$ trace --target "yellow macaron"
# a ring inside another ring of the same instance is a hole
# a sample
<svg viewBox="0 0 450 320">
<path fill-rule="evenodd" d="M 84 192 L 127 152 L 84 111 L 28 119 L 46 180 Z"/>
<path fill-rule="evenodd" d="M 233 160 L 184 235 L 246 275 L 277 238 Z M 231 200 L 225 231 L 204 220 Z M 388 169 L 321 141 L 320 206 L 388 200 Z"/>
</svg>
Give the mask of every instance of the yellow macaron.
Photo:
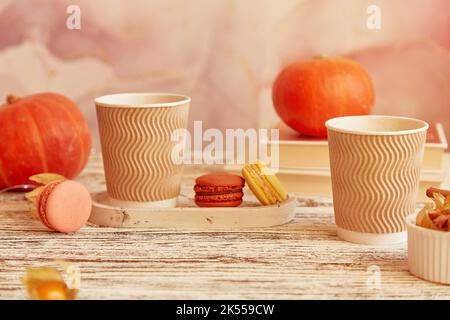
<svg viewBox="0 0 450 320">
<path fill-rule="evenodd" d="M 242 170 L 242 174 L 249 187 L 258 199 L 263 205 L 271 205 L 282 202 L 287 199 L 287 194 L 284 188 L 272 170 L 265 165 L 262 161 L 258 161 L 255 163 L 244 166 Z"/>
</svg>

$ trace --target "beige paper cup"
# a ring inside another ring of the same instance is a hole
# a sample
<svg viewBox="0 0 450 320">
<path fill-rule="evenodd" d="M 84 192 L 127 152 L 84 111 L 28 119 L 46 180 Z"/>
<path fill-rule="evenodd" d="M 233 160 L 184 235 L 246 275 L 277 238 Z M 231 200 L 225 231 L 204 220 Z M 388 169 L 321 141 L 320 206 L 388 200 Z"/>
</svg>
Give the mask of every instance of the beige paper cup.
<svg viewBox="0 0 450 320">
<path fill-rule="evenodd" d="M 350 242 L 380 245 L 405 242 L 406 238 L 405 218 L 410 214 L 414 213 L 419 183 L 420 170 L 428 126 L 426 122 L 410 118 L 386 116 L 353 116 L 336 118 L 327 121 L 330 160 L 335 220 L 339 237 Z"/>
<path fill-rule="evenodd" d="M 180 192 L 182 165 L 172 161 L 171 153 L 177 142 L 171 139 L 172 132 L 178 129 L 185 129 L 187 126 L 190 98 L 182 95 L 151 93 L 140 93 L 136 94 L 117 94 L 100 97 L 95 100 L 105 174 L 107 191 L 111 204 L 124 207 L 145 207 L 150 206 L 173 207 Z"/>
</svg>

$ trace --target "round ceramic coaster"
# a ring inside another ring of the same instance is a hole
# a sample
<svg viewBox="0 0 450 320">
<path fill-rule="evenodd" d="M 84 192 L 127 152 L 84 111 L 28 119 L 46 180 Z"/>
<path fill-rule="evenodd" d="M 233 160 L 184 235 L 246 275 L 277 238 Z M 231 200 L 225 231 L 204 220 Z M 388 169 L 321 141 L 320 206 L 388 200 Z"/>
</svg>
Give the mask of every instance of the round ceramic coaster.
<svg viewBox="0 0 450 320">
<path fill-rule="evenodd" d="M 192 199 L 182 196 L 178 197 L 177 207 L 173 208 L 151 207 L 145 207 L 141 208 L 133 207 L 129 208 L 120 206 L 112 205 L 105 191 L 100 193 L 92 194 L 93 203 L 92 212 L 89 221 L 93 224 L 106 227 L 125 228 L 172 228 L 205 229 L 231 229 L 265 227 L 270 227 L 287 223 L 295 217 L 296 199 L 290 194 L 288 199 L 278 205 L 264 206 L 258 203 L 256 199 L 252 201 L 245 200 L 239 207 L 215 207 L 213 208 L 197 207 Z"/>
</svg>

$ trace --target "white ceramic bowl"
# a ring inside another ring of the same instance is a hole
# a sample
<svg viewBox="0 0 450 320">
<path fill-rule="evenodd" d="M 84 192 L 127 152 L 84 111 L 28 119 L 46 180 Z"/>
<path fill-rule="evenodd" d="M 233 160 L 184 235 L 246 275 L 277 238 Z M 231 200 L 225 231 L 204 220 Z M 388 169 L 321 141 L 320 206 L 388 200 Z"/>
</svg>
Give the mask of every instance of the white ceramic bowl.
<svg viewBox="0 0 450 320">
<path fill-rule="evenodd" d="M 446 284 L 450 284 L 450 232 L 441 231 L 424 228 L 416 225 L 416 214 L 412 214 L 406 218 L 406 222 L 408 237 L 408 250 L 409 270 L 414 275 L 425 280 Z"/>
</svg>

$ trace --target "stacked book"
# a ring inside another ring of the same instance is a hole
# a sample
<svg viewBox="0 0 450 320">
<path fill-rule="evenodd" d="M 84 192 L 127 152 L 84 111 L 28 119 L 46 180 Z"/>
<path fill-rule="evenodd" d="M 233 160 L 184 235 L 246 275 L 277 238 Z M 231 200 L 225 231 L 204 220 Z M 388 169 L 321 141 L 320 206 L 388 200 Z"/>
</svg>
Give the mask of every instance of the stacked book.
<svg viewBox="0 0 450 320">
<path fill-rule="evenodd" d="M 300 135 L 284 125 L 275 126 L 280 130 L 279 143 L 279 169 L 277 175 L 283 184 L 289 192 L 296 192 L 307 195 L 315 195 L 332 196 L 331 177 L 329 164 L 328 143 L 326 139 L 321 139 L 306 137 Z M 444 157 L 445 151 L 448 147 L 442 124 L 430 125 L 428 133 L 420 179 L 419 200 L 425 200 L 425 192 L 428 187 L 440 187 L 444 180 L 446 172 Z M 273 144 L 278 142 L 269 141 L 267 146 L 269 153 Z"/>
</svg>

